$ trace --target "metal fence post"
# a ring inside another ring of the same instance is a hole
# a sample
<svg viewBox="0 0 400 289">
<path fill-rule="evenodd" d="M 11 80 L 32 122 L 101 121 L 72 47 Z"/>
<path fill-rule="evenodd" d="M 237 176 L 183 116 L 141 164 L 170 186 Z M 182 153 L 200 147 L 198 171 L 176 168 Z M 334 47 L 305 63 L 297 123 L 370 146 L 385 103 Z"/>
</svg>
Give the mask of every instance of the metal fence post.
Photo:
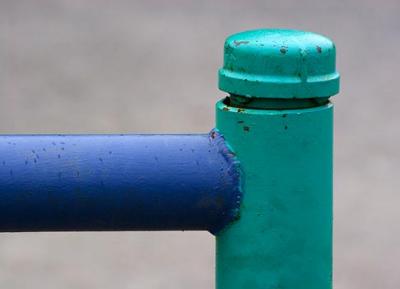
<svg viewBox="0 0 400 289">
<path fill-rule="evenodd" d="M 219 87 L 230 95 L 216 104 L 216 125 L 241 163 L 243 197 L 239 217 L 216 235 L 216 289 L 329 289 L 332 285 L 332 163 L 333 107 L 328 98 L 339 91 L 339 76 L 335 67 L 335 45 L 327 38 L 313 33 L 289 30 L 254 30 L 233 35 L 226 40 L 224 50 L 224 66 L 219 72 Z"/>
<path fill-rule="evenodd" d="M 216 289 L 330 289 L 332 285 L 332 169 L 333 107 L 328 98 L 339 92 L 339 77 L 335 65 L 335 45 L 327 38 L 313 33 L 290 30 L 254 30 L 233 35 L 226 40 L 224 50 L 224 64 L 219 73 L 219 88 L 230 95 L 216 104 L 216 129 L 204 135 L 0 135 L 0 232 L 43 231 L 174 230 L 207 230 L 216 235 Z"/>
</svg>

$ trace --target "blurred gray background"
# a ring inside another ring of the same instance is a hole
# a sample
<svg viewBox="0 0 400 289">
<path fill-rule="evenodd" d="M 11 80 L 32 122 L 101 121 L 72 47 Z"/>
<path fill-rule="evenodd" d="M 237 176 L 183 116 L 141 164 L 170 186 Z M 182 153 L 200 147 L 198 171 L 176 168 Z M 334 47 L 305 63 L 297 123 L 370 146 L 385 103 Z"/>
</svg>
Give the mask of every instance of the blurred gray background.
<svg viewBox="0 0 400 289">
<path fill-rule="evenodd" d="M 223 40 L 230 34 L 247 29 L 267 27 L 279 27 L 309 30 L 327 35 L 336 41 L 338 66 L 342 76 L 341 94 L 333 99 L 336 104 L 334 282 L 336 289 L 400 289 L 400 251 L 399 204 L 400 118 L 397 68 L 400 64 L 400 1 L 394 1 L 178 1 L 80 1 L 76 0 L 22 1 L 0 0 L 0 133 L 60 133 L 181 132 L 207 132 L 214 125 L 214 102 L 225 95 L 217 89 L 216 72 L 222 61 Z M 209 233 L 174 232 L 166 233 L 54 233 L 0 234 L 0 288 L 98 288 L 164 288 L 214 288 L 214 239 Z"/>
</svg>

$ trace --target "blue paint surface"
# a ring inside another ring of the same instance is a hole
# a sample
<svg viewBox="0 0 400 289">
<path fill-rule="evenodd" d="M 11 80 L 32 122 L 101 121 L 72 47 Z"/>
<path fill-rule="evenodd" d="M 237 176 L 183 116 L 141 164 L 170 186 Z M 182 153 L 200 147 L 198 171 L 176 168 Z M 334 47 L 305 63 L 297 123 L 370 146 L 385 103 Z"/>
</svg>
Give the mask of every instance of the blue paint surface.
<svg viewBox="0 0 400 289">
<path fill-rule="evenodd" d="M 238 164 L 225 145 L 223 138 L 214 131 L 207 135 L 7 135 L 0 136 L 0 232 L 17 231 L 146 230 L 207 230 L 217 232 L 235 216 L 240 199 Z"/>
</svg>

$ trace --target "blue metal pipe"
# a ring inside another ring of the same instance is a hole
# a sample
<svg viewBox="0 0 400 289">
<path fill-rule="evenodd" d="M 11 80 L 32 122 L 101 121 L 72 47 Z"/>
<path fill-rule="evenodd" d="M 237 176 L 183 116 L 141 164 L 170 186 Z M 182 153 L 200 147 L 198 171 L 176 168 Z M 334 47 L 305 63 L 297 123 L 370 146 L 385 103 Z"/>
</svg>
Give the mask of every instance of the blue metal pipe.
<svg viewBox="0 0 400 289">
<path fill-rule="evenodd" d="M 222 137 L 214 130 L 210 134 L 197 135 L 0 135 L 0 232 L 29 231 L 77 231 L 130 230 L 208 230 L 214 233 L 218 231 L 234 217 L 238 208 L 240 195 L 238 166 L 232 153 L 228 150 Z"/>
</svg>

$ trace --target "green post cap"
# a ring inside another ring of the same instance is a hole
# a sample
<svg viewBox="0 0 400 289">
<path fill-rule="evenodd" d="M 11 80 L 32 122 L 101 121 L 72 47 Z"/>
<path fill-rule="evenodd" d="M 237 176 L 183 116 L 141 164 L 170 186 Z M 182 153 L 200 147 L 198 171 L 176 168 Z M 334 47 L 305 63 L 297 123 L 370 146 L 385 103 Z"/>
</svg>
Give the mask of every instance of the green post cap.
<svg viewBox="0 0 400 289">
<path fill-rule="evenodd" d="M 313 33 L 293 30 L 273 29 L 260 29 L 234 34 L 226 39 L 224 47 L 224 65 L 219 71 L 219 88 L 223 91 L 236 95 L 258 98 L 281 98 L 285 99 L 298 98 L 326 98 L 339 93 L 339 75 L 335 67 L 335 45 L 329 38 Z"/>
</svg>

